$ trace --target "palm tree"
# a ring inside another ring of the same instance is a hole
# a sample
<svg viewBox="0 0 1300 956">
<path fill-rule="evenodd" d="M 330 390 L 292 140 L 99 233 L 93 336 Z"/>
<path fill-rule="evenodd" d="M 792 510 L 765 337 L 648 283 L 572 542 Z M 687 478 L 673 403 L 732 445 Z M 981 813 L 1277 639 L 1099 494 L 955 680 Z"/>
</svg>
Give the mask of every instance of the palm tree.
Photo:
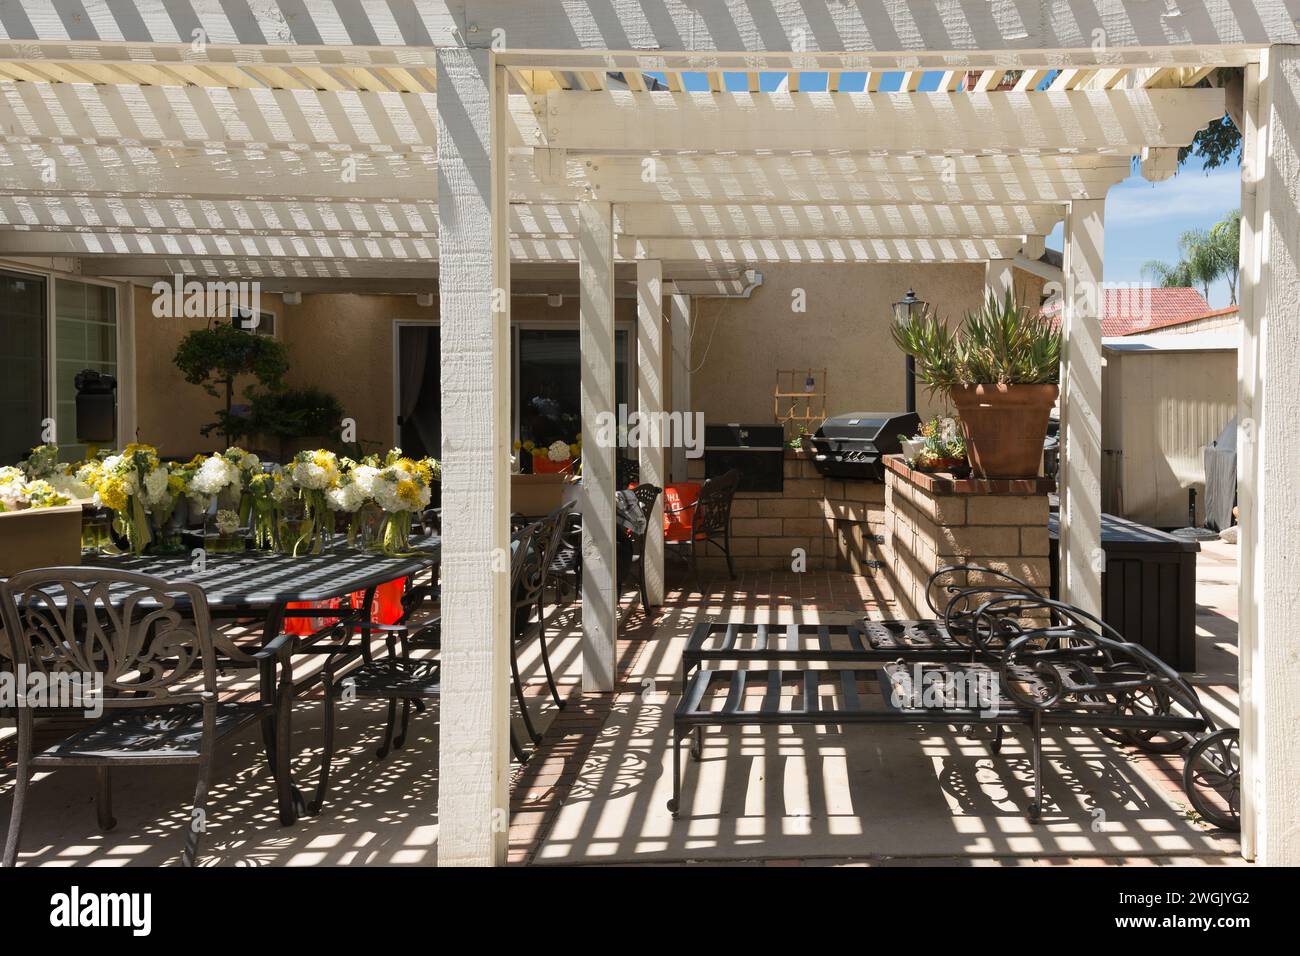
<svg viewBox="0 0 1300 956">
<path fill-rule="evenodd" d="M 1143 266 L 1142 274 L 1154 277 L 1163 287 L 1199 286 L 1208 300 L 1210 285 L 1222 278 L 1228 281 L 1232 305 L 1236 303 L 1239 255 L 1240 211 L 1236 209 L 1225 219 L 1206 230 L 1188 230 L 1179 237 L 1180 261 L 1173 265 L 1152 259 Z"/>
</svg>

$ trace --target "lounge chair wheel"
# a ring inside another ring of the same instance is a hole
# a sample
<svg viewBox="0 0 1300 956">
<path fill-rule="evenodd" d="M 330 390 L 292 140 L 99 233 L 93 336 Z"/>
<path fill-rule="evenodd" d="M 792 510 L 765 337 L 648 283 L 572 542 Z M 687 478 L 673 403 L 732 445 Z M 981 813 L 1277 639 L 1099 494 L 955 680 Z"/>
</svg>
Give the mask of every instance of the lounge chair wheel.
<svg viewBox="0 0 1300 956">
<path fill-rule="evenodd" d="M 1226 728 L 1200 738 L 1188 752 L 1184 768 L 1184 788 L 1191 805 L 1204 820 L 1221 829 L 1234 832 L 1240 830 L 1240 754 L 1238 729 Z"/>
<path fill-rule="evenodd" d="M 1041 822 L 1041 805 L 1035 801 L 1028 806 L 1028 817 L 1031 822 L 1036 823 Z"/>
<path fill-rule="evenodd" d="M 678 818 L 679 806 L 678 799 L 672 798 L 667 801 L 667 807 L 674 819 Z"/>
<path fill-rule="evenodd" d="M 309 808 L 301 791 L 295 784 L 291 789 L 292 801 L 296 817 L 301 817 L 309 815 Z M 310 815 L 315 815 L 319 813 L 319 807 L 317 806 L 315 812 Z"/>
<path fill-rule="evenodd" d="M 1002 741 L 999 737 L 990 742 L 990 749 L 992 753 L 996 755 L 1001 753 L 1002 747 Z"/>
</svg>

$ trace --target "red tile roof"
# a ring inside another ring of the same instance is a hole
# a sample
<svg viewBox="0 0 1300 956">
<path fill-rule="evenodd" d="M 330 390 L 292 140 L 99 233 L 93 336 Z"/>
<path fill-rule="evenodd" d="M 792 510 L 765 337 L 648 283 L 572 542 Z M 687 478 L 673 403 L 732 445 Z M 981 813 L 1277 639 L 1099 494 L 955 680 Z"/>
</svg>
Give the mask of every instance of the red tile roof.
<svg viewBox="0 0 1300 956">
<path fill-rule="evenodd" d="M 1103 335 L 1108 337 L 1135 334 L 1151 329 L 1207 317 L 1212 311 L 1208 302 L 1197 290 L 1190 288 L 1138 287 L 1120 286 L 1104 288 L 1105 299 L 1103 310 Z M 1044 308 L 1044 314 L 1050 318 L 1059 318 L 1060 306 L 1059 300 Z"/>
</svg>

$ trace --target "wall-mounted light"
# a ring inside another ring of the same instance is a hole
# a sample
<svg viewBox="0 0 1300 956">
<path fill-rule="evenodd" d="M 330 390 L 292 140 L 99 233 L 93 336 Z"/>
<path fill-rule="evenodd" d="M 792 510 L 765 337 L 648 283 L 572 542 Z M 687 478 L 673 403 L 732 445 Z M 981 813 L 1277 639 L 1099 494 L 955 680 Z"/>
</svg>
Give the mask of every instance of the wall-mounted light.
<svg viewBox="0 0 1300 956">
<path fill-rule="evenodd" d="M 563 303 L 563 294 L 547 294 L 547 301 L 549 307 L 556 308 L 561 307 Z"/>
<path fill-rule="evenodd" d="M 285 305 L 300 305 L 302 301 L 302 293 L 297 291 L 290 291 L 282 293 L 282 300 Z"/>
<path fill-rule="evenodd" d="M 433 307 L 434 301 L 434 294 L 425 292 L 417 294 L 416 298 L 418 306 L 425 308 Z"/>
</svg>

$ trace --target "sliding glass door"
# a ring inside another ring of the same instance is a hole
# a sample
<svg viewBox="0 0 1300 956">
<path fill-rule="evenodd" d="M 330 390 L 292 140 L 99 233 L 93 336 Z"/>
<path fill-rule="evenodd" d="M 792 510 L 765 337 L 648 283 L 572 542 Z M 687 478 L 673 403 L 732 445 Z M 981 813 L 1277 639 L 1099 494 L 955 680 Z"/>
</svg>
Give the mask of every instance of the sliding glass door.
<svg viewBox="0 0 1300 956">
<path fill-rule="evenodd" d="M 430 323 L 398 325 L 397 386 L 397 419 L 400 448 L 413 457 L 440 457 L 441 416 L 440 371 L 440 330 L 438 325 Z"/>
<path fill-rule="evenodd" d="M 32 447 L 40 443 L 42 436 L 42 421 L 47 415 L 47 286 L 44 278 L 0 271 L 0 465 L 14 464 Z"/>
</svg>

